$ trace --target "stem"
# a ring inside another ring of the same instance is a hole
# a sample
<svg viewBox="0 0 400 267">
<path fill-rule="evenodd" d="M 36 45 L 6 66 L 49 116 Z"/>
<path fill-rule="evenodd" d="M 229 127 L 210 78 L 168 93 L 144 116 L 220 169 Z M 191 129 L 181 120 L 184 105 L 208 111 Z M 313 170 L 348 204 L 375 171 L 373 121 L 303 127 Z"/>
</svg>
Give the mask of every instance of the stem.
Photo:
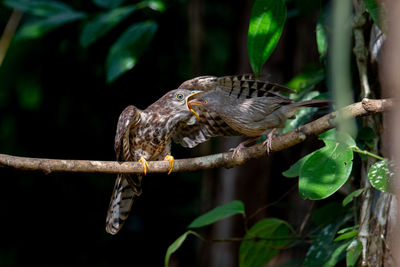
<svg viewBox="0 0 400 267">
<path fill-rule="evenodd" d="M 375 158 L 379 160 L 384 160 L 386 159 L 382 157 L 365 150 L 362 150 L 356 146 L 352 146 L 353 151 L 358 153 L 361 154 L 369 156 Z"/>
</svg>

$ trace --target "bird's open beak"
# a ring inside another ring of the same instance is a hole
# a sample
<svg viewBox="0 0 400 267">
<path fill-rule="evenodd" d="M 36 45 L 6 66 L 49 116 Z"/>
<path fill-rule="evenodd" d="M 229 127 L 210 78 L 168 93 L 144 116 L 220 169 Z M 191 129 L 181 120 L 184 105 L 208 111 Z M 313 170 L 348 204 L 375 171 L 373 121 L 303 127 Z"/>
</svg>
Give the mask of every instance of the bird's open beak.
<svg viewBox="0 0 400 267">
<path fill-rule="evenodd" d="M 186 99 L 186 105 L 187 109 L 193 113 L 199 121 L 200 119 L 200 118 L 196 111 L 192 109 L 191 105 L 201 105 L 201 103 L 199 101 L 195 100 L 190 100 L 191 97 L 200 93 L 202 93 L 202 91 L 195 90 L 197 91 L 193 91 Z"/>
</svg>

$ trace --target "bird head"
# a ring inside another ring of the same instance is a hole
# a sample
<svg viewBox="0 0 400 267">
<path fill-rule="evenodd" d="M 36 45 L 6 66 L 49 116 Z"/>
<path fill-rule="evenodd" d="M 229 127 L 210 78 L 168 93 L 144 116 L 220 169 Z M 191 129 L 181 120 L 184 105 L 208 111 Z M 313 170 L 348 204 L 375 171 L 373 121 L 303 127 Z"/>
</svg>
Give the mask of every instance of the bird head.
<svg viewBox="0 0 400 267">
<path fill-rule="evenodd" d="M 214 90 L 212 91 L 206 92 L 200 91 L 196 93 L 189 96 L 187 100 L 187 105 L 188 109 L 194 112 L 192 106 L 198 106 L 203 108 L 209 110 L 215 111 L 214 108 L 215 107 L 222 104 L 221 98 L 221 94 Z"/>
</svg>

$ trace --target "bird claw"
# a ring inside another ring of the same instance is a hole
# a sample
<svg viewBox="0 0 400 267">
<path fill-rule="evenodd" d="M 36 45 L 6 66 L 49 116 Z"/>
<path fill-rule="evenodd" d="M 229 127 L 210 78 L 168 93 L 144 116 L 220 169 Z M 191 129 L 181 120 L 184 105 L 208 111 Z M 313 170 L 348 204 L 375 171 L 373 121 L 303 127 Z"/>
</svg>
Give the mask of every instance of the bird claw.
<svg viewBox="0 0 400 267">
<path fill-rule="evenodd" d="M 172 172 L 174 165 L 174 157 L 170 155 L 166 155 L 164 159 L 165 161 L 169 161 L 170 166 L 169 170 L 168 175 Z"/>
<path fill-rule="evenodd" d="M 144 174 L 146 175 L 147 174 L 147 170 L 149 167 L 147 160 L 146 160 L 142 155 L 138 161 L 141 162 L 144 170 Z"/>
<path fill-rule="evenodd" d="M 266 147 L 267 156 L 269 154 L 272 148 L 272 139 L 275 134 L 277 130 L 275 127 L 274 129 L 273 129 L 268 133 L 267 138 L 262 144 Z"/>
<path fill-rule="evenodd" d="M 232 158 L 235 158 L 238 154 L 241 149 L 245 147 L 246 146 L 242 143 L 240 143 L 236 148 L 232 148 L 228 150 L 231 151 L 233 151 Z"/>
</svg>

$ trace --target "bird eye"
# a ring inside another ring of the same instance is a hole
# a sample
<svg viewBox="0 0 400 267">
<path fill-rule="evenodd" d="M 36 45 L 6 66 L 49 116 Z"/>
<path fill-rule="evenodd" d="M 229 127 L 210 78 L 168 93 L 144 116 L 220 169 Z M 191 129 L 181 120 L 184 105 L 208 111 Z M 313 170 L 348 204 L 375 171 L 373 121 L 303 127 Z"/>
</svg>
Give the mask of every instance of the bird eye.
<svg viewBox="0 0 400 267">
<path fill-rule="evenodd" d="M 208 104 L 208 101 L 204 99 L 202 100 L 204 101 L 202 101 L 204 105 Z"/>
<path fill-rule="evenodd" d="M 184 98 L 184 94 L 180 93 L 177 93 L 176 95 L 176 99 L 179 101 L 183 100 Z"/>
</svg>

